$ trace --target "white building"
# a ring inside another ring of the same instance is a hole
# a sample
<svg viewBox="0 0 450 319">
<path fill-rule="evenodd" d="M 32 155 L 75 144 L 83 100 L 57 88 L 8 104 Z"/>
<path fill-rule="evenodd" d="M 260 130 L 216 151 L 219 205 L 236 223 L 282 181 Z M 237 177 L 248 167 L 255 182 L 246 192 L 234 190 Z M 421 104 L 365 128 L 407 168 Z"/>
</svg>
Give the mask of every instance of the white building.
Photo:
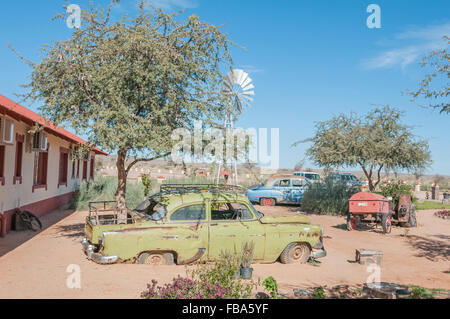
<svg viewBox="0 0 450 319">
<path fill-rule="evenodd" d="M 39 115 L 0 94 L 0 219 L 1 227 L 0 235 L 4 236 L 11 228 L 11 220 L 16 209 L 27 210 L 39 217 L 69 202 L 72 196 L 82 180 L 90 180 L 94 177 L 95 154 L 108 155 L 96 147 L 89 155 L 81 159 L 72 158 L 72 151 L 79 145 L 86 142 L 77 136 L 43 118 Z M 37 123 L 45 128 L 41 132 L 34 134 L 27 133 Z"/>
</svg>

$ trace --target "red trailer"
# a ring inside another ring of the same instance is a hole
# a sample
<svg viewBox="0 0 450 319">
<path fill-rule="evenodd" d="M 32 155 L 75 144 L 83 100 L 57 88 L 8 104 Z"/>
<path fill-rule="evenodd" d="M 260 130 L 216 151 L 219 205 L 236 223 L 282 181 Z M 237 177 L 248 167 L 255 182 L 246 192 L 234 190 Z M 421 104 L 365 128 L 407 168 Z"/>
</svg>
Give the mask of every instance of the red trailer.
<svg viewBox="0 0 450 319">
<path fill-rule="evenodd" d="M 347 230 L 353 230 L 360 221 L 368 216 L 373 216 L 376 221 L 380 221 L 383 229 L 385 233 L 390 233 L 392 225 L 393 219 L 399 224 L 411 227 L 416 227 L 415 209 L 410 195 L 406 194 L 401 194 L 396 202 L 391 204 L 389 199 L 381 195 L 367 192 L 360 192 L 353 195 L 349 200 L 349 212 L 347 218 Z"/>
<path fill-rule="evenodd" d="M 390 233 L 392 224 L 391 219 L 389 205 L 389 200 L 382 195 L 366 192 L 360 192 L 353 195 L 349 200 L 349 212 L 347 218 L 347 229 L 351 230 L 355 229 L 358 222 L 362 219 L 369 215 L 374 216 L 375 220 L 379 220 L 381 216 L 381 222 L 383 229 L 385 233 Z"/>
</svg>

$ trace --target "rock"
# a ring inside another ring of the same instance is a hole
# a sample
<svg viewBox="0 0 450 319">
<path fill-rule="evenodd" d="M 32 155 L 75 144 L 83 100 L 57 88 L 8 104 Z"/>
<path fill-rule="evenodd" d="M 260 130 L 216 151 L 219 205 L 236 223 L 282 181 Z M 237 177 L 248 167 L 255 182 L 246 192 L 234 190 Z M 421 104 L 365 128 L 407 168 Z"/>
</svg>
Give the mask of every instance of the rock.
<svg viewBox="0 0 450 319">
<path fill-rule="evenodd" d="M 314 292 L 306 289 L 293 289 L 293 292 L 295 297 L 304 298 L 309 298 L 313 293 Z"/>
<path fill-rule="evenodd" d="M 363 291 L 367 293 L 369 295 L 374 298 L 387 299 L 396 299 L 397 297 L 396 295 L 397 291 L 402 290 L 408 289 L 408 287 L 399 285 L 398 284 L 383 282 L 378 282 L 374 283 L 368 283 L 364 284 Z"/>
</svg>

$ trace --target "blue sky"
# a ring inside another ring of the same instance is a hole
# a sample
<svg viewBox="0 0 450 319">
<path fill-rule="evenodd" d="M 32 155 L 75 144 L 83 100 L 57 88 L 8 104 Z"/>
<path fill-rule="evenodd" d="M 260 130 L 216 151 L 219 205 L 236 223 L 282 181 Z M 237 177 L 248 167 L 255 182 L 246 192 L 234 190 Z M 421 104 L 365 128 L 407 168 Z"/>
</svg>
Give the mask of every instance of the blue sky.
<svg viewBox="0 0 450 319">
<path fill-rule="evenodd" d="M 155 0 L 149 2 L 169 10 L 186 9 L 185 16 L 196 13 L 202 20 L 218 25 L 224 25 L 223 29 L 233 41 L 247 49 L 233 48 L 232 53 L 236 66 L 249 72 L 255 86 L 255 99 L 251 107 L 241 116 L 237 125 L 246 128 L 280 128 L 280 167 L 291 168 L 303 157 L 307 143 L 291 149 L 291 143 L 314 135 L 314 121 L 323 121 L 339 113 L 353 111 L 364 114 L 376 105 L 388 104 L 405 111 L 404 122 L 414 127 L 415 134 L 428 139 L 432 153 L 433 165 L 428 173 L 450 174 L 450 135 L 449 124 L 450 116 L 418 106 L 425 101 L 412 102 L 403 92 L 417 88 L 426 71 L 419 66 L 419 58 L 431 50 L 444 47 L 446 43 L 440 38 L 445 34 L 450 34 L 450 1 L 356 1 L 332 1 L 194 0 Z M 64 1 L 1 1 L 0 9 L 0 93 L 15 100 L 14 93 L 23 92 L 20 86 L 28 81 L 30 69 L 9 50 L 6 44 L 9 43 L 22 54 L 33 61 L 39 61 L 39 48 L 45 43 L 69 37 L 72 31 L 63 21 L 50 21 L 56 12 L 61 12 Z M 381 29 L 369 29 L 366 25 L 367 14 L 366 9 L 373 2 L 381 7 Z M 119 16 L 125 13 L 132 15 L 136 12 L 136 0 L 122 1 L 114 9 L 114 15 Z M 68 2 L 86 7 L 89 1 L 72 0 Z M 94 5 L 103 5 L 110 1 L 94 1 Z M 306 166 L 313 167 L 308 161 Z"/>
</svg>

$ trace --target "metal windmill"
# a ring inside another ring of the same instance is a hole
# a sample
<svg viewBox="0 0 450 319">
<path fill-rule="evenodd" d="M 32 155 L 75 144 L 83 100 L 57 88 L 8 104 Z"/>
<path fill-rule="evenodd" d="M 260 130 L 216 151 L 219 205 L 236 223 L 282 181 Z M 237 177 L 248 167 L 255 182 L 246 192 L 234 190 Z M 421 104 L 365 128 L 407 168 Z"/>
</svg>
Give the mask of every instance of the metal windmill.
<svg viewBox="0 0 450 319">
<path fill-rule="evenodd" d="M 226 115 L 224 126 L 225 126 L 226 134 L 233 134 L 233 114 L 235 113 L 239 114 L 243 112 L 245 108 L 250 106 L 250 104 L 253 100 L 252 96 L 254 96 L 254 86 L 251 79 L 247 73 L 240 69 L 234 69 L 227 74 L 222 85 L 222 89 L 225 96 L 227 96 Z M 232 159 L 226 159 L 226 163 L 229 160 L 231 161 L 230 165 L 234 171 L 233 177 L 232 181 L 234 185 L 238 184 L 237 163 L 234 156 Z M 222 161 L 220 161 L 218 167 L 216 184 L 219 183 Z"/>
</svg>

